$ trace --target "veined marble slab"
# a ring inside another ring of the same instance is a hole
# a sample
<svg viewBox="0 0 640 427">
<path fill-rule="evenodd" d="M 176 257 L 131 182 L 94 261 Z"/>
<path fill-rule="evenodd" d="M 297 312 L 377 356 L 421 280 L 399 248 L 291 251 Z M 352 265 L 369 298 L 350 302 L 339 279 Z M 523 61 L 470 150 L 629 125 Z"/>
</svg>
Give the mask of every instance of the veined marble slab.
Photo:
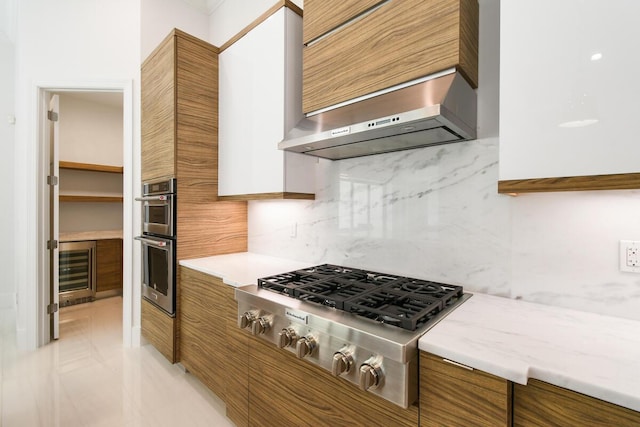
<svg viewBox="0 0 640 427">
<path fill-rule="evenodd" d="M 253 284 L 257 284 L 257 279 L 263 277 L 295 270 L 311 266 L 312 264 L 247 252 L 222 255 L 186 260 L 181 260 L 179 264 L 186 267 L 221 278 L 224 283 L 236 287 Z"/>
<path fill-rule="evenodd" d="M 640 322 L 481 294 L 475 294 L 422 337 L 419 342 L 420 349 L 524 385 L 530 377 L 635 410 L 640 412 Z"/>
</svg>

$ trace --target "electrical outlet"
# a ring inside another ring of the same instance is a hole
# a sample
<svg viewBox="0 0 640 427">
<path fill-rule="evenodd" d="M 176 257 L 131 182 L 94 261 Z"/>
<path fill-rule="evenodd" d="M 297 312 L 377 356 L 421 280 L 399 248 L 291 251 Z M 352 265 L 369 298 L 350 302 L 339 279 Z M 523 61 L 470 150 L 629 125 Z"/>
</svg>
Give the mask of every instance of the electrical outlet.
<svg viewBox="0 0 640 427">
<path fill-rule="evenodd" d="M 620 271 L 625 272 L 631 272 L 640 273 L 640 241 L 621 240 L 620 243 L 619 254 L 620 252 Z"/>
</svg>

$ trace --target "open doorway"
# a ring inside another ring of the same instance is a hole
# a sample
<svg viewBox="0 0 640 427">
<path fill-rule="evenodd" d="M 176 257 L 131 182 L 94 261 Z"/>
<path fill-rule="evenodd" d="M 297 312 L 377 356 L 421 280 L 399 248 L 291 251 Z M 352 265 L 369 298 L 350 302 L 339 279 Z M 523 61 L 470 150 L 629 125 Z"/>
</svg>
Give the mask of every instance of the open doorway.
<svg viewBox="0 0 640 427">
<path fill-rule="evenodd" d="M 132 252 L 131 237 L 133 222 L 132 187 L 133 141 L 131 84 L 127 82 L 103 87 L 62 88 L 53 86 L 39 89 L 40 108 L 40 174 L 46 174 L 50 140 L 46 132 L 48 116 L 44 107 L 55 94 L 59 98 L 58 131 L 58 148 L 59 158 L 57 223 L 59 227 L 57 256 L 52 260 L 44 254 L 52 252 L 43 243 L 40 249 L 39 280 L 38 326 L 39 346 L 55 338 L 51 332 L 58 327 L 51 322 L 51 304 L 59 299 L 59 310 L 107 298 L 119 298 L 122 309 L 123 344 L 132 345 Z M 45 176 L 38 180 L 40 189 L 40 224 L 47 224 L 53 212 L 45 199 L 49 191 Z M 52 264 L 60 267 L 58 280 L 50 273 Z M 77 243 L 89 244 L 90 250 L 74 247 Z M 51 291 L 48 286 L 52 279 L 58 285 Z"/>
</svg>

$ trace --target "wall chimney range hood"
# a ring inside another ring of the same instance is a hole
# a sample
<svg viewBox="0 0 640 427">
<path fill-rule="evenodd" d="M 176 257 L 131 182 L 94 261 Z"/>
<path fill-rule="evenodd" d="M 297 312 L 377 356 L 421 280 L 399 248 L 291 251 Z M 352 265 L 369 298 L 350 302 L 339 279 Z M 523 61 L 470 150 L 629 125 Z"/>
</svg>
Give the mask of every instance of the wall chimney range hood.
<svg viewBox="0 0 640 427">
<path fill-rule="evenodd" d="M 477 103 L 475 92 L 462 76 L 453 68 L 426 77 L 310 113 L 297 124 L 278 145 L 279 149 L 335 160 L 469 140 L 476 138 Z"/>
</svg>

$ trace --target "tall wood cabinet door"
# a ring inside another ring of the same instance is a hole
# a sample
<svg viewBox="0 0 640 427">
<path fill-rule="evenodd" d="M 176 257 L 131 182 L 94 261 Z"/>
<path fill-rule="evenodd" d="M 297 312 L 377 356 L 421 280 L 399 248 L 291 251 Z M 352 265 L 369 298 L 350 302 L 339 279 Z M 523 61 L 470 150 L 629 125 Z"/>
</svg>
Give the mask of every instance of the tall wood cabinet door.
<svg viewBox="0 0 640 427">
<path fill-rule="evenodd" d="M 305 44 L 314 39 L 336 28 L 366 11 L 377 4 L 382 2 L 379 0 L 305 0 L 304 5 L 304 18 L 303 39 Z"/>
<path fill-rule="evenodd" d="M 142 298 L 141 305 L 141 335 L 146 339 L 165 357 L 172 363 L 176 362 L 175 353 L 176 348 L 175 343 L 175 319 L 167 314 L 144 298 Z"/>
<path fill-rule="evenodd" d="M 96 241 L 96 291 L 100 292 L 112 290 L 122 290 L 123 266 L 123 254 L 122 239 L 105 239 Z"/>
<path fill-rule="evenodd" d="M 456 66 L 473 87 L 477 87 L 478 4 L 476 0 L 427 0 L 418 2 L 407 0 L 394 0 L 381 6 L 365 17 L 306 47 L 303 54 L 303 111 L 308 113 L 441 71 Z M 305 19 L 312 19 L 305 9 Z"/>
<path fill-rule="evenodd" d="M 477 370 L 445 362 L 442 358 L 421 351 L 420 360 L 420 426 L 511 426 L 511 382 Z"/>
<path fill-rule="evenodd" d="M 558 426 L 593 427 L 597 426 L 636 427 L 640 425 L 640 413 L 578 393 L 535 380 L 530 380 L 527 386 L 514 384 L 514 426 Z"/>
<path fill-rule="evenodd" d="M 227 353 L 226 330 L 226 320 L 224 316 L 226 308 L 225 297 L 222 290 L 227 287 L 219 280 L 215 280 L 212 276 L 180 266 L 179 308 L 179 335 L 180 361 L 188 370 L 202 381 L 215 394 L 224 399 L 227 379 L 226 371 Z"/>
<path fill-rule="evenodd" d="M 172 32 L 152 53 L 143 63 L 141 73 L 141 105 L 142 171 L 141 175 L 143 182 L 175 176 L 175 60 L 175 37 Z"/>
</svg>

